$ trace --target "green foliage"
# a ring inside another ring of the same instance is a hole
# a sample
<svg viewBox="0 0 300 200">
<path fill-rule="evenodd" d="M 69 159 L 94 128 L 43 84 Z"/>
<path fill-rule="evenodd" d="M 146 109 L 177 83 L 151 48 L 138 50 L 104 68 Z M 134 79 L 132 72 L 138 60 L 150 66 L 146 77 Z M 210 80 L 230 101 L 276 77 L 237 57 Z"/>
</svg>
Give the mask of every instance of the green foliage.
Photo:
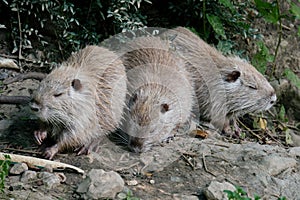
<svg viewBox="0 0 300 200">
<path fill-rule="evenodd" d="M 226 39 L 225 31 L 222 23 L 220 18 L 218 16 L 207 14 L 206 17 L 208 21 L 212 27 L 216 34 L 222 37 L 222 39 Z"/>
<path fill-rule="evenodd" d="M 0 160 L 0 190 L 3 194 L 4 191 L 5 185 L 5 179 L 8 174 L 9 170 L 10 162 L 10 157 L 9 155 L 5 155 L 4 154 L 5 160 Z"/>
<path fill-rule="evenodd" d="M 134 198 L 132 192 L 130 189 L 127 193 L 127 195 L 125 199 L 126 200 L 139 200 L 139 198 L 135 197 Z"/>
<path fill-rule="evenodd" d="M 258 51 L 252 58 L 252 63 L 257 69 L 257 70 L 263 74 L 265 74 L 267 68 L 267 64 L 274 61 L 274 56 L 270 55 L 269 50 L 262 41 L 259 41 L 256 43 L 258 47 Z"/>
<path fill-rule="evenodd" d="M 297 5 L 293 2 L 291 2 L 291 7 L 290 11 L 293 15 L 294 13 L 294 16 L 298 19 L 300 19 L 300 6 Z M 300 26 L 298 26 L 298 35 L 300 38 Z M 299 0 L 297 1 L 300 2 Z"/>
<path fill-rule="evenodd" d="M 289 121 L 288 120 L 286 116 L 286 111 L 284 106 L 282 105 L 281 104 L 280 110 L 278 116 L 280 121 L 285 122 Z"/>
<path fill-rule="evenodd" d="M 236 190 L 235 191 L 225 190 L 223 192 L 227 193 L 227 198 L 230 200 L 252 200 L 250 197 L 249 198 L 247 194 L 244 190 L 244 189 L 238 186 L 236 186 Z M 253 200 L 259 200 L 261 199 L 261 197 L 257 195 L 254 195 L 254 199 Z M 286 200 L 286 197 L 279 197 L 278 200 Z"/>
<path fill-rule="evenodd" d="M 299 88 L 300 88 L 300 80 L 298 76 L 291 70 L 289 69 L 285 69 L 284 74 L 287 79 L 290 80 L 292 84 Z"/>
<path fill-rule="evenodd" d="M 111 17 L 114 19 L 114 23 L 118 25 L 122 30 L 122 32 L 132 30 L 136 30 L 136 29 L 144 27 L 146 23 L 146 17 L 142 15 L 140 11 L 140 7 L 141 3 L 145 2 L 151 4 L 151 1 L 147 0 L 113 0 L 111 3 L 112 6 L 109 8 L 107 17 Z"/>
<path fill-rule="evenodd" d="M 279 13 L 279 8 L 275 1 L 274 1 L 270 3 L 266 1 L 260 0 L 254 0 L 254 1 L 259 12 L 265 19 L 268 22 L 275 24 L 279 21 L 280 14 Z"/>
<path fill-rule="evenodd" d="M 236 190 L 234 191 L 224 190 L 225 193 L 227 193 L 227 198 L 230 200 L 251 200 L 251 198 L 249 198 L 247 194 L 243 189 L 243 188 L 236 186 Z M 255 196 L 254 200 L 259 200 L 260 198 L 261 197 Z"/>
</svg>

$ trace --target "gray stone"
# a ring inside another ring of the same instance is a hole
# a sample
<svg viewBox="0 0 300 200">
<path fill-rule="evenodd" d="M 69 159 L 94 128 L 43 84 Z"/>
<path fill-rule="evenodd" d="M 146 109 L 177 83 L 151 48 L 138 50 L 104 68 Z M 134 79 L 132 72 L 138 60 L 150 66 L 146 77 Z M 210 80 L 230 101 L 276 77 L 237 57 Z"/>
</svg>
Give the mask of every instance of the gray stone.
<svg viewBox="0 0 300 200">
<path fill-rule="evenodd" d="M 173 194 L 173 198 L 171 199 L 176 200 L 198 200 L 200 199 L 196 196 L 192 195 L 176 194 Z"/>
<path fill-rule="evenodd" d="M 38 175 L 39 178 L 43 180 L 42 181 L 46 188 L 49 189 L 57 187 L 61 182 L 61 178 L 55 174 L 47 172 L 40 172 Z"/>
<path fill-rule="evenodd" d="M 269 174 L 274 176 L 289 168 L 294 167 L 296 166 L 297 162 L 294 158 L 291 158 L 278 156 L 270 155 L 272 156 L 267 156 L 263 158 L 261 163 L 266 170 Z"/>
<path fill-rule="evenodd" d="M 289 149 L 289 154 L 294 157 L 298 157 L 296 156 L 300 157 L 300 147 L 293 147 Z"/>
<path fill-rule="evenodd" d="M 82 181 L 84 182 L 80 183 L 77 189 L 77 192 L 80 193 L 82 198 L 87 199 L 94 199 L 111 198 L 113 199 L 116 195 L 118 193 L 122 191 L 124 187 L 124 182 L 120 175 L 114 171 L 106 172 L 104 170 L 100 169 L 92 169 L 87 175 L 87 177 Z"/>
<path fill-rule="evenodd" d="M 23 163 L 17 163 L 15 164 L 10 168 L 9 173 L 15 175 L 19 175 L 25 171 L 29 169 L 28 168 L 27 164 Z"/>
<path fill-rule="evenodd" d="M 30 170 L 26 170 L 28 171 L 25 171 L 22 175 L 20 180 L 23 182 L 28 182 L 28 181 L 36 179 L 37 175 L 37 172 Z"/>
<path fill-rule="evenodd" d="M 223 191 L 226 190 L 235 191 L 236 189 L 233 185 L 225 181 L 221 183 L 222 182 L 212 181 L 206 189 L 205 187 L 204 194 L 208 200 L 227 200 L 227 194 Z"/>
</svg>

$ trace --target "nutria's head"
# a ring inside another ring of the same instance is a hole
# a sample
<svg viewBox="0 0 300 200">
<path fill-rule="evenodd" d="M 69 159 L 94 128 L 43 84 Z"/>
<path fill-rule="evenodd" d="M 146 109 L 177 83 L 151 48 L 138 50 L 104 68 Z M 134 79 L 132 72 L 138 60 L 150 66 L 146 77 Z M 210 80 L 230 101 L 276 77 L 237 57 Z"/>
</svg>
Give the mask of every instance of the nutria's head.
<svg viewBox="0 0 300 200">
<path fill-rule="evenodd" d="M 256 70 L 253 66 L 237 57 L 233 58 L 229 57 L 226 62 L 229 67 L 223 67 L 220 71 L 223 82 L 220 86 L 224 86 L 226 93 L 226 102 L 227 111 L 228 115 L 234 115 L 238 116 L 242 115 L 246 113 L 264 111 L 268 109 L 275 104 L 276 100 L 276 96 L 275 91 L 273 88 L 264 76 Z"/>
<path fill-rule="evenodd" d="M 181 117 L 180 108 L 181 106 L 175 94 L 168 88 L 162 85 L 155 83 L 150 84 L 146 84 L 134 91 L 130 96 L 126 113 L 125 116 L 126 121 L 124 124 L 124 131 L 129 134 L 129 140 L 128 142 L 129 148 L 135 152 L 144 152 L 150 149 L 152 145 L 156 145 L 170 137 L 172 134 L 172 129 L 175 129 L 176 123 L 182 121 Z"/>
<path fill-rule="evenodd" d="M 75 126 L 79 126 L 87 120 L 81 121 L 84 116 L 88 119 L 95 113 L 95 105 L 94 100 L 91 89 L 86 87 L 87 83 L 78 76 L 77 78 L 77 72 L 75 68 L 64 66 L 58 68 L 53 70 L 40 84 L 40 85 L 33 95 L 31 106 L 31 108 L 36 114 L 40 120 L 60 129 L 72 129 L 73 125 L 78 124 Z"/>
</svg>

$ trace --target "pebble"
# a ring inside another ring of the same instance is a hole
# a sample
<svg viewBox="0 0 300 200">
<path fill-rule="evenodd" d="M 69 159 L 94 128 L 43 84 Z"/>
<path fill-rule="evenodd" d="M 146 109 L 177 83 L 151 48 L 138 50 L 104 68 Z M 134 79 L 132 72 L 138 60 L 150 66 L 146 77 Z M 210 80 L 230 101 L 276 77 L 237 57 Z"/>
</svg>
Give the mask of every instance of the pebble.
<svg viewBox="0 0 300 200">
<path fill-rule="evenodd" d="M 138 181 L 136 180 L 128 180 L 130 181 L 126 181 L 126 184 L 130 186 L 134 186 L 138 185 Z"/>
<path fill-rule="evenodd" d="M 37 178 L 37 174 L 36 172 L 31 170 L 28 170 L 26 171 L 22 174 L 20 179 L 22 183 L 23 182 L 27 182 L 31 180 L 33 180 Z"/>
<path fill-rule="evenodd" d="M 76 191 L 81 194 L 81 198 L 86 199 L 106 199 L 104 198 L 114 199 L 117 193 L 121 192 L 123 189 L 125 184 L 123 180 L 119 174 L 113 171 L 111 171 L 107 172 L 101 169 L 92 169 L 87 175 L 85 179 L 79 185 Z"/>
<path fill-rule="evenodd" d="M 10 168 L 9 173 L 15 175 L 19 175 L 23 173 L 23 172 L 28 170 L 28 168 L 27 164 L 23 163 L 17 163 L 15 164 Z"/>
<path fill-rule="evenodd" d="M 230 183 L 225 181 L 221 183 L 221 182 L 216 181 L 212 181 L 206 189 L 205 187 L 204 194 L 206 196 L 207 200 L 220 200 L 227 199 L 227 194 L 222 191 L 227 190 L 234 191 L 237 189 Z"/>
</svg>

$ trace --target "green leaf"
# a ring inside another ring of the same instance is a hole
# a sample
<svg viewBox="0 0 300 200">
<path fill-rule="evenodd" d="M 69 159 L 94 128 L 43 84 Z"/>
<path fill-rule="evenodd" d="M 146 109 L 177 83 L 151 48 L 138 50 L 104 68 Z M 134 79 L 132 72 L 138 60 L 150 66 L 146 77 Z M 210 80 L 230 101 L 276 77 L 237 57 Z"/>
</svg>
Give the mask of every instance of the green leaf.
<svg viewBox="0 0 300 200">
<path fill-rule="evenodd" d="M 208 21 L 212 27 L 213 29 L 216 33 L 217 34 L 223 38 L 226 39 L 225 31 L 222 23 L 219 17 L 214 15 L 211 15 L 207 14 L 206 16 Z"/>
<path fill-rule="evenodd" d="M 296 16 L 296 18 L 300 19 L 300 7 L 293 2 L 291 2 L 291 7 L 290 11 Z"/>
<path fill-rule="evenodd" d="M 269 3 L 265 1 L 261 0 L 254 0 L 257 8 L 260 13 L 265 19 L 268 22 L 275 24 L 279 21 L 279 10 L 277 6 L 277 4 L 273 3 Z"/>
<path fill-rule="evenodd" d="M 300 89 L 300 79 L 293 71 L 289 69 L 285 69 L 284 74 L 288 80 L 290 80 L 292 84 L 293 84 Z"/>
<path fill-rule="evenodd" d="M 252 60 L 252 64 L 256 67 L 257 70 L 263 74 L 265 74 L 266 69 L 269 62 L 273 62 L 274 58 L 274 56 L 270 55 L 269 50 L 262 41 L 260 41 L 256 43 L 259 49 L 257 53 L 253 56 Z"/>
<path fill-rule="evenodd" d="M 282 105 L 281 105 L 278 117 L 279 117 L 280 120 L 286 122 L 287 118 L 286 119 L 286 114 L 285 107 Z"/>
<path fill-rule="evenodd" d="M 234 7 L 230 0 L 219 0 L 220 3 L 231 10 L 232 11 L 234 11 Z"/>
<path fill-rule="evenodd" d="M 287 129 L 285 132 L 285 138 L 286 144 L 291 145 L 289 144 L 293 144 L 293 142 L 292 138 L 290 134 L 290 129 Z"/>
</svg>

